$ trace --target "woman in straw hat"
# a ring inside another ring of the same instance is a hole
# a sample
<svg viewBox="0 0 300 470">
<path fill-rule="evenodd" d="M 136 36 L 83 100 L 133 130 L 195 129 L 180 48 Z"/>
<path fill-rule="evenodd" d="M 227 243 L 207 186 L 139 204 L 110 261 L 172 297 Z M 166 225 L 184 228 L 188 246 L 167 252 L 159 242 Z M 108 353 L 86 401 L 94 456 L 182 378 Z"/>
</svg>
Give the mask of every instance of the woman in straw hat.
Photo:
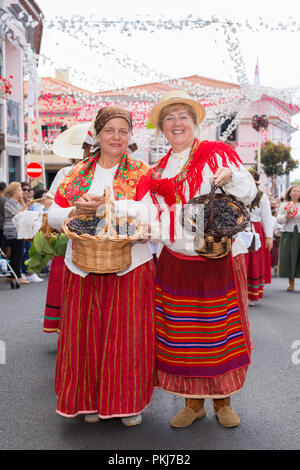
<svg viewBox="0 0 300 470">
<path fill-rule="evenodd" d="M 233 261 L 231 254 L 223 258 L 211 260 L 198 255 L 193 246 L 194 235 L 182 229 L 179 217 L 183 205 L 196 196 L 210 192 L 212 182 L 248 205 L 256 195 L 256 188 L 253 179 L 234 150 L 222 142 L 199 141 L 196 137 L 199 125 L 205 117 L 205 111 L 202 105 L 183 91 L 173 90 L 166 93 L 150 113 L 149 120 L 156 129 L 163 132 L 172 147 L 166 155 L 156 163 L 138 185 L 136 199 L 141 202 L 130 205 L 128 210 L 138 212 L 137 204 L 143 204 L 149 208 L 149 212 L 158 211 L 161 227 L 162 250 L 158 259 L 155 288 L 156 308 L 156 362 L 158 386 L 167 391 L 185 398 L 185 408 L 170 421 L 173 427 L 186 427 L 206 414 L 204 403 L 205 398 L 213 398 L 215 413 L 221 425 L 228 427 L 237 426 L 241 421 L 230 405 L 230 396 L 242 389 L 250 361 L 251 341 L 248 321 L 246 275 L 242 252 L 248 251 L 233 244 Z M 152 232 L 156 223 L 152 222 L 151 226 Z"/>
<path fill-rule="evenodd" d="M 72 263 L 72 245 L 69 241 L 65 259 L 66 269 L 63 283 L 64 297 L 58 344 L 58 354 L 56 368 L 56 394 L 58 399 L 57 412 L 65 417 L 73 417 L 79 414 L 85 414 L 85 420 L 91 422 L 114 417 L 121 417 L 124 425 L 131 426 L 142 423 L 141 413 L 151 401 L 154 383 L 154 267 L 151 251 L 147 243 L 136 242 L 131 248 L 132 260 L 131 266 L 125 271 L 114 274 L 95 274 L 82 271 Z M 100 148 L 76 165 L 58 188 L 55 199 L 49 210 L 49 224 L 59 230 L 63 221 L 70 216 L 84 214 L 95 214 L 98 206 L 104 203 L 103 194 L 105 187 L 109 186 L 114 200 L 134 198 L 136 186 L 141 177 L 147 173 L 148 167 L 144 162 L 134 159 L 127 153 L 127 149 L 132 128 L 132 120 L 129 112 L 121 107 L 107 107 L 99 110 L 92 125 L 92 138 L 98 140 Z"/>
</svg>

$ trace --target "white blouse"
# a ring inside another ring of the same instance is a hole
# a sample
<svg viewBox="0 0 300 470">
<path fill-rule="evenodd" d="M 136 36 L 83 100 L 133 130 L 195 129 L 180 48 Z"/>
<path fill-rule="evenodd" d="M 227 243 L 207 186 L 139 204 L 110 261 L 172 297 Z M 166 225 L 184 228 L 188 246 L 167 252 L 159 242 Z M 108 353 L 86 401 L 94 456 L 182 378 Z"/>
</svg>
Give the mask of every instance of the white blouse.
<svg viewBox="0 0 300 470">
<path fill-rule="evenodd" d="M 89 189 L 88 193 L 100 195 L 103 195 L 104 189 L 108 186 L 110 186 L 112 198 L 113 196 L 113 181 L 115 173 L 119 165 L 117 165 L 110 169 L 104 169 L 97 164 L 93 180 Z M 136 242 L 132 244 L 131 253 L 132 261 L 129 268 L 121 272 L 117 273 L 117 275 L 123 275 L 152 259 L 152 255 L 151 248 L 148 242 Z M 54 203 L 50 207 L 48 213 L 48 219 L 50 226 L 57 230 L 61 230 L 62 222 L 67 219 L 73 207 L 63 208 Z M 70 271 L 83 277 L 87 276 L 88 273 L 76 267 L 72 261 L 72 240 L 69 240 L 67 247 L 65 258 L 65 263 Z"/>
<path fill-rule="evenodd" d="M 274 226 L 270 202 L 267 195 L 264 192 L 259 205 L 260 206 L 251 209 L 250 218 L 251 222 L 261 222 L 265 233 L 265 237 L 272 238 L 273 236 L 273 230 Z"/>
<path fill-rule="evenodd" d="M 154 206 L 149 191 L 142 200 L 138 202 L 134 201 L 121 201 L 116 203 L 116 208 L 122 213 L 126 213 L 151 226 L 151 238 L 159 241 L 172 251 L 196 257 L 197 253 L 194 249 L 194 241 L 195 233 L 189 232 L 182 227 L 180 220 L 182 205 L 181 201 L 176 206 L 175 231 L 175 242 L 171 244 L 169 234 L 170 219 L 169 210 L 162 196 L 156 196 L 162 212 L 160 224 L 157 219 L 157 208 Z M 238 169 L 235 165 L 228 162 L 228 166 L 232 173 L 232 178 L 223 188 L 226 193 L 233 195 L 247 206 L 250 205 L 256 194 L 257 190 L 254 180 L 250 173 L 241 165 Z M 170 157 L 165 168 L 162 173 L 162 178 L 171 178 L 177 175 L 185 165 L 189 156 L 190 149 L 188 149 L 178 154 L 171 153 Z M 203 172 L 203 182 L 199 193 L 194 196 L 210 193 L 211 188 L 209 180 L 214 175 L 208 164 L 205 164 Z M 185 189 L 185 197 L 188 202 L 190 199 L 188 184 Z M 222 166 L 221 158 L 217 155 L 217 159 L 220 167 Z"/>
</svg>

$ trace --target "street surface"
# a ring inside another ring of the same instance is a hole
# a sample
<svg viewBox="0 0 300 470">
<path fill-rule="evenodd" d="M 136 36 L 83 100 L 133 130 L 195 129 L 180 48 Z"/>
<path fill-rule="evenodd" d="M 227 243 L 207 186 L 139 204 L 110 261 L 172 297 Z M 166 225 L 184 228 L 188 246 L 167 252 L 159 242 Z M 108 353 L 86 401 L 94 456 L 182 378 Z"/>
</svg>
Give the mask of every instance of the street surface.
<svg viewBox="0 0 300 470">
<path fill-rule="evenodd" d="M 83 450 L 87 449 L 100 450 L 199 450 L 291 450 L 300 449 L 300 280 L 296 279 L 296 292 L 286 293 L 287 279 L 272 278 L 272 284 L 266 287 L 264 299 L 255 307 L 250 308 L 249 313 L 253 341 L 255 349 L 244 389 L 232 399 L 233 406 L 241 419 L 241 426 L 233 429 L 224 429 L 218 423 L 213 413 L 211 401 L 206 400 L 207 416 L 185 429 L 172 429 L 168 422 L 183 407 L 183 399 L 155 389 L 152 402 L 143 414 L 143 422 L 140 426 L 128 428 L 122 425 L 119 419 L 106 420 L 95 424 L 84 423 L 82 416 L 69 420 L 56 414 L 56 399 L 54 393 L 54 373 L 57 348 L 57 335 L 42 333 L 43 315 L 47 284 L 47 276 L 43 283 L 26 285 L 14 291 L 0 277 L 0 449 L 23 450 Z"/>
</svg>

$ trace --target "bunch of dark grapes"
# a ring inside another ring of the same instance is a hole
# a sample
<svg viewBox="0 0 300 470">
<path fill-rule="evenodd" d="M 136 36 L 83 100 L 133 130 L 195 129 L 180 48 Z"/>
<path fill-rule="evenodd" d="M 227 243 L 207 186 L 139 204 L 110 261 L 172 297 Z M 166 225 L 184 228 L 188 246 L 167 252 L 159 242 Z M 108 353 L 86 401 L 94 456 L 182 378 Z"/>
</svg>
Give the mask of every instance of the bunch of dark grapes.
<svg viewBox="0 0 300 470">
<path fill-rule="evenodd" d="M 227 205 L 226 201 L 220 199 L 214 200 L 214 209 L 213 220 L 216 227 L 219 231 L 223 232 L 237 225 L 237 221 L 238 217 L 232 205 Z M 192 221 L 199 228 L 203 220 L 204 226 L 206 229 L 209 221 L 211 208 L 211 204 L 204 204 L 204 211 L 203 208 L 203 204 L 198 204 L 193 212 Z"/>
<path fill-rule="evenodd" d="M 77 234 L 77 235 L 88 234 L 92 236 L 96 235 L 96 228 L 98 231 L 98 224 L 102 221 L 104 220 L 104 227 L 105 223 L 105 219 L 101 219 L 95 215 L 92 218 L 88 219 L 72 219 L 68 224 L 68 226 L 69 230 Z"/>
<path fill-rule="evenodd" d="M 237 224 L 238 215 L 234 209 L 232 205 L 227 205 L 225 201 L 221 200 L 215 201 L 214 208 L 214 221 L 215 225 L 218 230 L 223 232 L 236 226 Z"/>
</svg>

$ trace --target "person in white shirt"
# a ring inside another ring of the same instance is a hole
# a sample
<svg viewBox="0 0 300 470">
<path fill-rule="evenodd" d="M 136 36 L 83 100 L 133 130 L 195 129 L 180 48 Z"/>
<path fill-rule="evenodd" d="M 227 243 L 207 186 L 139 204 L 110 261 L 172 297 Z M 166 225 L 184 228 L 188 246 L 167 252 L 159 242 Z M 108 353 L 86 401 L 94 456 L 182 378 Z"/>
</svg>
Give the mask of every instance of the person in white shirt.
<svg viewBox="0 0 300 470">
<path fill-rule="evenodd" d="M 273 246 L 273 222 L 270 202 L 268 196 L 258 188 L 260 175 L 253 168 L 248 171 L 252 174 L 257 186 L 257 194 L 250 207 L 250 217 L 251 227 L 254 232 L 259 234 L 261 243 L 261 247 L 257 250 L 248 252 L 245 257 L 247 272 L 248 295 L 249 305 L 254 306 L 256 302 L 264 296 L 264 290 L 265 284 L 271 284 L 271 257 L 270 253 Z"/>
<path fill-rule="evenodd" d="M 281 233 L 280 239 L 279 260 L 279 266 L 278 273 L 280 277 L 287 277 L 289 280 L 287 291 L 294 291 L 295 287 L 295 279 L 300 277 L 300 185 L 292 185 L 287 189 L 285 196 L 285 200 L 281 205 L 279 209 L 277 220 L 281 225 L 280 231 Z"/>
<path fill-rule="evenodd" d="M 127 201 L 128 214 L 142 218 L 147 216 L 152 238 L 161 241 L 158 257 L 155 289 L 156 295 L 156 359 L 158 384 L 162 389 L 185 398 L 185 408 L 170 421 L 172 427 L 186 427 L 205 415 L 204 398 L 213 398 L 215 414 L 223 427 L 239 426 L 240 420 L 230 405 L 230 396 L 242 389 L 250 360 L 251 343 L 248 319 L 246 273 L 243 258 L 244 249 L 240 243 L 236 243 L 237 252 L 234 258 L 231 254 L 219 259 L 202 258 L 194 249 L 194 235 L 182 228 L 180 215 L 183 206 L 193 198 L 210 192 L 212 182 L 223 188 L 226 193 L 235 196 L 246 205 L 250 204 L 256 193 L 255 183 L 234 150 L 222 142 L 198 141 L 198 127 L 206 114 L 203 106 L 181 90 L 166 92 L 150 112 L 149 121 L 158 131 L 162 131 L 172 147 L 167 154 L 154 165 L 148 175 L 142 178 L 137 188 L 135 201 Z M 122 201 L 115 206 L 121 211 Z M 240 297 L 241 287 L 244 286 L 244 295 Z M 233 311 L 235 319 L 230 320 Z M 231 330 L 232 322 L 237 321 Z M 234 359 L 229 351 L 233 352 Z"/>
<path fill-rule="evenodd" d="M 59 333 L 59 327 L 61 315 L 61 309 L 63 286 L 64 270 L 65 268 L 64 257 L 55 255 L 51 263 L 46 296 L 46 300 L 43 323 L 43 333 Z M 70 166 L 64 167 L 59 170 L 55 176 L 48 191 L 46 192 L 44 205 L 48 210 L 53 203 L 56 192 L 59 186 L 65 178 L 70 172 L 74 165 Z"/>
</svg>

